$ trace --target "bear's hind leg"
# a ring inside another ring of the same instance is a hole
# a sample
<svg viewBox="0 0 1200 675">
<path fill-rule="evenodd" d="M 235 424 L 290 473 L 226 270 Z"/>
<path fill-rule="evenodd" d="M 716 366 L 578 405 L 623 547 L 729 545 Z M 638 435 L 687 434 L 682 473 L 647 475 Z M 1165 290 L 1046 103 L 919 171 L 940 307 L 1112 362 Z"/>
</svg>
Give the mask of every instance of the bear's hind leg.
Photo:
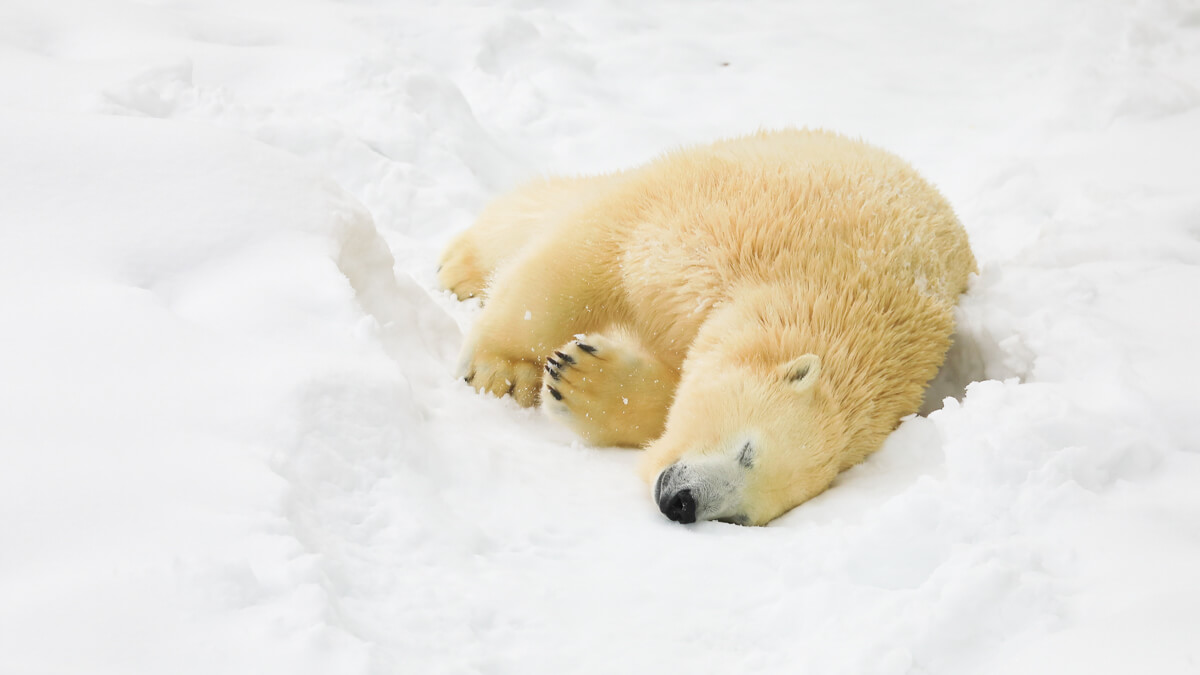
<svg viewBox="0 0 1200 675">
<path fill-rule="evenodd" d="M 453 239 L 443 253 L 439 262 L 438 279 L 441 286 L 454 293 L 459 300 L 486 296 L 489 282 L 499 268 L 519 255 L 529 243 L 560 223 L 564 213 L 584 200 L 605 177 L 553 178 L 533 181 L 494 200 L 487 206 L 474 225 Z"/>
<path fill-rule="evenodd" d="M 593 445 L 641 446 L 661 435 L 679 375 L 643 349 L 633 336 L 591 334 L 580 336 L 548 357 L 543 376 L 542 406 L 551 417 L 562 422 Z"/>
</svg>

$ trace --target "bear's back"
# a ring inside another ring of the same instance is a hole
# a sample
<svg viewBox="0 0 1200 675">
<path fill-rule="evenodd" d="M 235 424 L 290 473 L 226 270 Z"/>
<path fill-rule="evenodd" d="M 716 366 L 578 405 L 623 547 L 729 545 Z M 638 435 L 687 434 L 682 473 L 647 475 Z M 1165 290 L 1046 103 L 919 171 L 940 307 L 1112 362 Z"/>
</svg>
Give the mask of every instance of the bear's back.
<svg viewBox="0 0 1200 675">
<path fill-rule="evenodd" d="M 709 311 L 741 286 L 792 280 L 921 294 L 951 306 L 975 267 L 965 234 L 946 200 L 902 159 L 872 146 L 825 131 L 787 130 L 760 134 L 669 154 L 630 174 L 620 198 L 639 205 L 620 248 L 622 279 L 640 322 L 651 322 L 663 341 L 675 345 L 689 342 Z"/>
</svg>

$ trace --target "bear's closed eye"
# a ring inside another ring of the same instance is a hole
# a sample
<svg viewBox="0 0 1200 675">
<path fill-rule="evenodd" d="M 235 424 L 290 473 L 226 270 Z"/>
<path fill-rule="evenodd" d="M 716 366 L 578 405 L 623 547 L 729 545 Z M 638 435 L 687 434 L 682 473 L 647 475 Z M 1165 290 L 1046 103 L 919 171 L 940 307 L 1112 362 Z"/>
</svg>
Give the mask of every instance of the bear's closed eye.
<svg viewBox="0 0 1200 675">
<path fill-rule="evenodd" d="M 751 443 L 747 442 L 742 448 L 738 456 L 738 463 L 745 468 L 753 468 L 753 449 Z"/>
</svg>

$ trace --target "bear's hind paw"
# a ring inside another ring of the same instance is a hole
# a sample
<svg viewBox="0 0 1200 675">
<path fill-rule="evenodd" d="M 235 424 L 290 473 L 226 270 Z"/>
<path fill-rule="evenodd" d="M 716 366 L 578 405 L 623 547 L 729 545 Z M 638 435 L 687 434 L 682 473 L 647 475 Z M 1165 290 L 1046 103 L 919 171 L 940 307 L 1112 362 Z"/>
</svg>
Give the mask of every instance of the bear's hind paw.
<svg viewBox="0 0 1200 675">
<path fill-rule="evenodd" d="M 438 280 L 441 287 L 451 291 L 461 301 L 477 297 L 481 298 L 485 295 L 488 271 L 481 268 L 478 259 L 466 236 L 461 236 L 447 248 L 443 255 L 437 271 Z"/>
</svg>

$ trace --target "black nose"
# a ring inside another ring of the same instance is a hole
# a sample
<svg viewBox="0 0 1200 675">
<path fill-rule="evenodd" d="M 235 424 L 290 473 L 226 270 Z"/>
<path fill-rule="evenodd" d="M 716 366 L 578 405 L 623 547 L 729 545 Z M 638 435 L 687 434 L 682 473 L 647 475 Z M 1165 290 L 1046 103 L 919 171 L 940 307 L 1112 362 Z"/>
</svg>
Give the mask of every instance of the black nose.
<svg viewBox="0 0 1200 675">
<path fill-rule="evenodd" d="M 696 519 L 696 503 L 690 490 L 684 489 L 665 499 L 660 504 L 660 509 L 670 520 L 684 524 L 693 523 Z"/>
</svg>

